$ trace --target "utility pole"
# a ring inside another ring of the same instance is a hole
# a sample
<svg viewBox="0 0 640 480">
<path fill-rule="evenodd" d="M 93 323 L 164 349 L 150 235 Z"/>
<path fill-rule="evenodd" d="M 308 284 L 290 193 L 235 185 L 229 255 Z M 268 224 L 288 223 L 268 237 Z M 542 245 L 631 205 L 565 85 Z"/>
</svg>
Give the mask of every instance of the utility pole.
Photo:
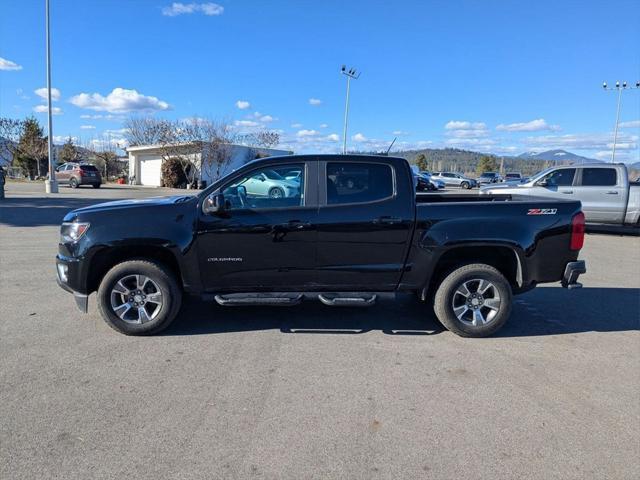
<svg viewBox="0 0 640 480">
<path fill-rule="evenodd" d="M 616 81 L 615 87 L 608 87 L 606 82 L 603 82 L 603 89 L 609 91 L 617 90 L 618 94 L 616 114 L 616 118 L 614 130 L 614 137 L 611 160 L 611 163 L 614 163 L 615 159 L 618 130 L 622 91 L 628 89 L 636 89 L 640 88 L 640 81 L 636 81 L 635 87 L 628 87 L 626 81 L 622 81 L 622 86 L 619 81 Z"/>
<path fill-rule="evenodd" d="M 53 154 L 52 112 L 51 87 L 51 70 L 50 47 L 50 10 L 49 6 L 50 0 L 45 0 L 46 14 L 46 61 L 47 83 L 48 113 L 48 160 L 49 178 L 45 182 L 45 189 L 46 193 L 58 193 L 58 186 L 55 174 Z"/>
<path fill-rule="evenodd" d="M 350 82 L 352 78 L 357 80 L 360 76 L 360 72 L 356 72 L 355 68 L 351 68 L 347 69 L 345 65 L 342 64 L 341 73 L 347 77 L 346 101 L 345 108 L 344 124 L 343 135 L 343 154 L 347 154 L 347 130 L 348 120 L 349 106 L 350 86 Z"/>
</svg>

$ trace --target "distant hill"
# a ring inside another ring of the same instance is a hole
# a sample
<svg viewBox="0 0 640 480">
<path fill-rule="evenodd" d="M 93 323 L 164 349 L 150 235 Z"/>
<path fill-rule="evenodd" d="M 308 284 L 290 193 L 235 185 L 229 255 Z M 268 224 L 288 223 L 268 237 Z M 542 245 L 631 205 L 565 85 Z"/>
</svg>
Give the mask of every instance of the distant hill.
<svg viewBox="0 0 640 480">
<path fill-rule="evenodd" d="M 518 155 L 518 158 L 552 161 L 560 161 L 574 163 L 578 164 L 583 163 L 602 163 L 602 161 L 582 156 L 560 149 L 556 149 L 540 152 L 526 152 Z"/>
</svg>

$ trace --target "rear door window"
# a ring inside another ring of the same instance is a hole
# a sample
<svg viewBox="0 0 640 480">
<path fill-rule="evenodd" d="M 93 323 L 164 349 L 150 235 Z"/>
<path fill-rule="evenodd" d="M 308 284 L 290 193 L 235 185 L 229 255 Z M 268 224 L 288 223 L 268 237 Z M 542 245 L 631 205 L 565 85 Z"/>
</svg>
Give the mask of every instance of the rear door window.
<svg viewBox="0 0 640 480">
<path fill-rule="evenodd" d="M 391 165 L 372 163 L 329 162 L 326 171 L 327 193 L 327 204 L 331 205 L 340 204 L 373 202 L 392 197 L 394 192 L 394 182 L 392 169 Z"/>
<path fill-rule="evenodd" d="M 79 168 L 84 171 L 89 171 L 94 172 L 98 171 L 96 167 L 92 165 L 83 165 Z"/>
<path fill-rule="evenodd" d="M 581 186 L 613 186 L 617 184 L 617 173 L 616 169 L 610 168 L 584 168 L 582 171 L 582 179 Z"/>
</svg>

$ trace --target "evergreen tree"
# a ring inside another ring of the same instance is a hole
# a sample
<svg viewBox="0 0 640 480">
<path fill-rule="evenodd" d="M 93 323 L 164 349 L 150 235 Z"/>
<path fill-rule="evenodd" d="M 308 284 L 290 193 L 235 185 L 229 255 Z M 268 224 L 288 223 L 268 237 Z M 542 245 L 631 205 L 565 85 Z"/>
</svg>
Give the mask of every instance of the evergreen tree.
<svg viewBox="0 0 640 480">
<path fill-rule="evenodd" d="M 42 177 L 47 171 L 48 156 L 47 151 L 47 138 L 43 136 L 43 130 L 38 121 L 33 117 L 29 117 L 24 121 L 22 133 L 19 140 L 17 150 L 17 155 L 14 161 L 18 166 L 22 167 L 26 174 L 31 178 L 37 177 Z"/>
<path fill-rule="evenodd" d="M 484 156 L 480 158 L 476 171 L 477 174 L 481 174 L 487 172 L 493 172 L 497 171 L 498 167 L 497 163 L 494 157 L 490 156 Z"/>
<path fill-rule="evenodd" d="M 62 163 L 79 161 L 80 157 L 79 151 L 76 146 L 75 146 L 71 137 L 69 137 L 65 142 L 60 151 L 58 157 L 59 163 Z"/>
<path fill-rule="evenodd" d="M 427 171 L 428 169 L 428 162 L 426 156 L 422 153 L 415 158 L 415 163 L 420 171 Z"/>
</svg>

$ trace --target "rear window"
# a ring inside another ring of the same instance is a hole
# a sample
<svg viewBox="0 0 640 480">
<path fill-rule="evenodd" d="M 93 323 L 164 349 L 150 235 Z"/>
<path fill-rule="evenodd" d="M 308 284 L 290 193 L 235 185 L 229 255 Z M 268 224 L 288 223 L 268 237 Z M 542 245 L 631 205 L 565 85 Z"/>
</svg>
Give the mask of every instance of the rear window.
<svg viewBox="0 0 640 480">
<path fill-rule="evenodd" d="M 81 170 L 86 171 L 91 171 L 96 172 L 98 171 L 96 167 L 92 165 L 81 165 L 80 168 Z"/>
<path fill-rule="evenodd" d="M 584 168 L 582 171 L 582 186 L 613 186 L 617 184 L 617 176 L 616 169 L 610 168 Z"/>
<path fill-rule="evenodd" d="M 327 164 L 327 204 L 361 203 L 381 200 L 392 196 L 394 191 L 392 171 L 390 165 L 360 163 L 341 162 Z"/>
</svg>

